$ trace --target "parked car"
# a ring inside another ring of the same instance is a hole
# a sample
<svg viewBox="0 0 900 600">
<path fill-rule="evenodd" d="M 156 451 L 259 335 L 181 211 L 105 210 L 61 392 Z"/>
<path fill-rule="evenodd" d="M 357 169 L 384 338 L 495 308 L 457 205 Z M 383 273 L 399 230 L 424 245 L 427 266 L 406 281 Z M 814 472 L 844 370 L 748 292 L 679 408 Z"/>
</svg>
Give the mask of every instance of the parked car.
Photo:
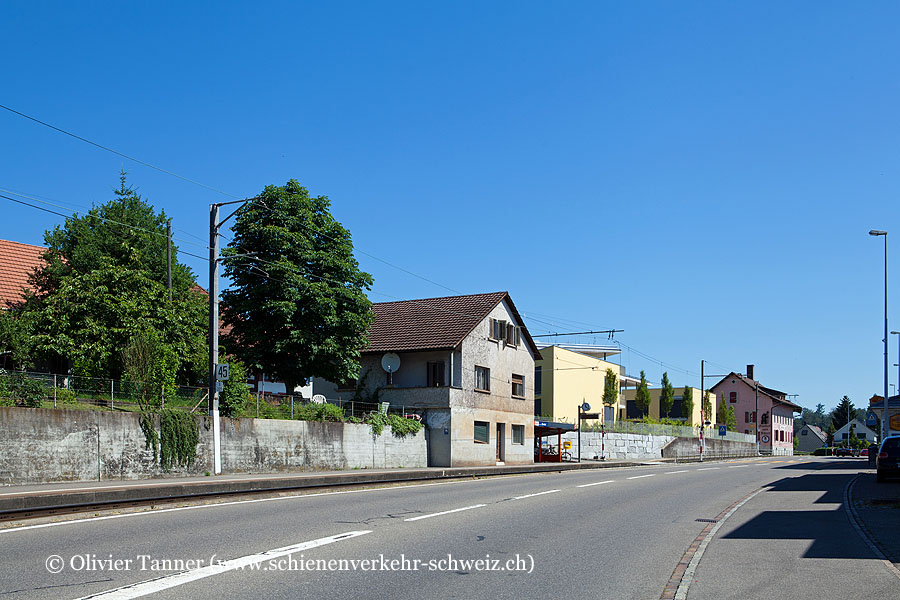
<svg viewBox="0 0 900 600">
<path fill-rule="evenodd" d="M 834 456 L 844 457 L 845 456 L 853 456 L 853 450 L 849 448 L 844 447 L 834 448 Z"/>
<path fill-rule="evenodd" d="M 890 477 L 900 477 L 900 435 L 892 435 L 886 437 L 880 446 L 878 456 L 876 460 L 876 479 L 879 483 L 884 481 Z"/>
<path fill-rule="evenodd" d="M 859 456 L 866 457 L 868 457 L 869 453 L 869 452 L 868 448 L 864 448 L 859 451 Z"/>
</svg>

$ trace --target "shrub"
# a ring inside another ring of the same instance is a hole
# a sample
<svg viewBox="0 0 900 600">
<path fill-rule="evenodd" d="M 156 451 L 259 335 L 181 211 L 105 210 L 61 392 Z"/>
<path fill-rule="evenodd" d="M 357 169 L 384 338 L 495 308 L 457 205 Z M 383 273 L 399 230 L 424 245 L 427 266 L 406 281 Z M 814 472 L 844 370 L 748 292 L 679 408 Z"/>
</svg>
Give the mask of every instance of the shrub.
<svg viewBox="0 0 900 600">
<path fill-rule="evenodd" d="M 29 378 L 22 373 L 15 373 L 9 379 L 10 392 L 13 399 L 27 407 L 34 408 L 39 408 L 47 396 L 44 384 L 40 381 Z"/>
<path fill-rule="evenodd" d="M 68 405 L 74 405 L 77 401 L 76 395 L 73 390 L 62 388 L 56 388 L 56 397 L 57 403 Z"/>
<path fill-rule="evenodd" d="M 295 414 L 297 419 L 306 421 L 329 422 L 344 422 L 345 416 L 342 408 L 336 405 L 328 403 L 309 403 L 300 406 L 299 409 L 295 404 Z"/>
</svg>

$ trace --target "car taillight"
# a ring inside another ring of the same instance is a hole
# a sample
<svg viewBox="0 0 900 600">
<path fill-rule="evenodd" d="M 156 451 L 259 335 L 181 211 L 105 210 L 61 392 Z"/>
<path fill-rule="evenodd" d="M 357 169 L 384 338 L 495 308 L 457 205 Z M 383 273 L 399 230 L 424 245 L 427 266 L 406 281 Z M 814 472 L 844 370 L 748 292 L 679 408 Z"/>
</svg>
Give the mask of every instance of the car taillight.
<svg viewBox="0 0 900 600">
<path fill-rule="evenodd" d="M 880 452 L 882 453 L 879 453 L 878 458 L 883 458 L 881 459 L 888 458 L 888 453 L 884 452 Z"/>
</svg>

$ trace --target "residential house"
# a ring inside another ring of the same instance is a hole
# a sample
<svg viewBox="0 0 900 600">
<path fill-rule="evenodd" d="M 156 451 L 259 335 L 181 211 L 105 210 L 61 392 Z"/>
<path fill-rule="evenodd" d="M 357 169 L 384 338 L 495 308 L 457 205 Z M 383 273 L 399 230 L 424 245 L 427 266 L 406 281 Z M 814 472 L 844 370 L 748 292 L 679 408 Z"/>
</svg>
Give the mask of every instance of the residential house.
<svg viewBox="0 0 900 600">
<path fill-rule="evenodd" d="M 620 353 L 620 348 L 612 346 L 576 344 L 538 345 L 542 358 L 535 362 L 535 416 L 555 422 L 577 423 L 579 406 L 586 402 L 591 406 L 590 412 L 599 414 L 602 422 L 613 422 L 620 412 L 624 389 L 629 385 L 636 386 L 639 380 L 625 375 L 622 366 L 605 360 L 609 357 Z M 603 396 L 608 369 L 616 375 L 620 394 L 611 406 L 603 405 Z"/>
<path fill-rule="evenodd" d="M 852 437 L 868 441 L 870 444 L 875 442 L 876 438 L 878 437 L 877 433 L 867 426 L 863 419 L 855 418 L 845 424 L 834 433 L 834 445 L 838 446 L 850 441 Z"/>
<path fill-rule="evenodd" d="M 34 289 L 28 280 L 35 269 L 43 264 L 43 254 L 47 248 L 6 240 L 0 240 L 0 309 L 8 309 L 23 301 L 25 297 L 25 293 Z"/>
<path fill-rule="evenodd" d="M 683 420 L 688 425 L 699 425 L 702 421 L 707 420 L 712 424 L 716 423 L 717 410 L 718 404 L 716 395 L 708 390 L 710 397 L 710 414 L 702 416 L 702 396 L 700 388 L 691 387 L 692 410 L 690 415 L 683 414 L 684 385 L 680 386 L 674 386 L 674 398 L 672 407 L 667 414 L 663 414 L 660 409 L 660 398 L 663 388 L 647 388 L 651 398 L 651 402 L 646 416 L 655 419 L 665 418 Z M 635 401 L 636 389 L 626 389 L 624 403 L 624 418 L 637 419 L 643 416 Z"/>
<path fill-rule="evenodd" d="M 754 365 L 747 365 L 747 375 L 732 372 L 723 378 L 710 389 L 728 405 L 734 409 L 738 432 L 757 435 L 761 453 L 765 454 L 784 455 L 793 455 L 793 415 L 802 411 L 800 406 L 787 400 L 787 393 L 763 386 L 754 377 Z M 757 405 L 759 418 L 757 428 Z"/>
<path fill-rule="evenodd" d="M 357 385 L 380 401 L 424 416 L 430 466 L 459 466 L 532 463 L 534 454 L 534 363 L 541 355 L 507 292 L 490 293 L 373 304 L 374 321 L 368 333 L 369 344 L 360 357 L 361 374 L 357 381 L 338 384 L 317 379 L 313 382 L 315 392 L 329 399 L 349 399 Z"/>
<path fill-rule="evenodd" d="M 801 452 L 813 453 L 814 451 L 827 445 L 827 434 L 819 427 L 806 423 L 797 432 L 798 437 L 797 446 L 797 450 Z"/>
</svg>

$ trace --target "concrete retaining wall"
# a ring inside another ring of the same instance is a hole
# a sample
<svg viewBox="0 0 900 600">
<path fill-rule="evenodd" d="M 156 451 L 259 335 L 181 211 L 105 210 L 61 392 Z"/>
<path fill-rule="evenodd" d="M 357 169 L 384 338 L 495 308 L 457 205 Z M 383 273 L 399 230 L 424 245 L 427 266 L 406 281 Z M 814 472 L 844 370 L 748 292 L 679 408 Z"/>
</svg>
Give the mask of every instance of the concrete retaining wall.
<svg viewBox="0 0 900 600">
<path fill-rule="evenodd" d="M 190 467 L 164 472 L 154 460 L 152 449 L 147 449 L 138 414 L 130 413 L 0 407 L 0 484 L 20 484 L 61 481 L 132 479 L 178 475 L 201 475 L 213 470 L 212 425 L 210 417 L 200 416 L 196 418 L 200 436 L 195 463 Z M 361 468 L 425 467 L 427 463 L 425 432 L 397 439 L 387 427 L 381 436 L 374 436 L 368 425 L 277 420 L 222 418 L 222 473 L 262 473 Z"/>
<path fill-rule="evenodd" d="M 606 433 L 605 438 L 605 455 L 607 460 L 633 460 L 671 458 L 697 458 L 699 454 L 699 439 L 664 436 L 614 433 Z M 739 442 L 714 438 L 707 438 L 704 453 L 705 457 L 735 457 L 756 455 L 756 444 L 751 442 Z M 583 432 L 581 436 L 582 444 L 581 458 L 592 459 L 601 457 L 601 434 L 597 432 Z M 563 441 L 571 441 L 571 455 L 578 457 L 578 436 L 577 432 L 563 434 Z M 545 438 L 555 444 L 555 437 Z"/>
</svg>

